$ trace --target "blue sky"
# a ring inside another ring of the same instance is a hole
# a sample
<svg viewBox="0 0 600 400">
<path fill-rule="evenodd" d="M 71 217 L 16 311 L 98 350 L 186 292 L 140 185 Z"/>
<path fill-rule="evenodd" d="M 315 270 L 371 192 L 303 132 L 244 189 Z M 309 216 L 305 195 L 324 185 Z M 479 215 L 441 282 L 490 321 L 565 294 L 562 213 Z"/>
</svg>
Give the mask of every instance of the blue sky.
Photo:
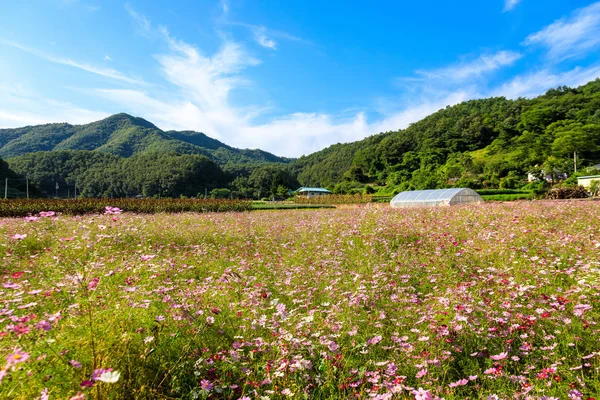
<svg viewBox="0 0 600 400">
<path fill-rule="evenodd" d="M 335 143 L 353 141 L 383 131 L 403 128 L 440 108 L 474 98 L 501 96 L 509 98 L 532 97 L 558 85 L 578 86 L 600 76 L 600 2 L 569 0 L 480 0 L 407 2 L 403 1 L 223 0 L 152 1 L 74 0 L 4 0 L 0 6 L 0 128 L 54 122 L 87 123 L 122 111 L 147 119 L 163 129 L 196 130 L 236 147 L 264 149 L 283 156 L 301 156 Z"/>
</svg>

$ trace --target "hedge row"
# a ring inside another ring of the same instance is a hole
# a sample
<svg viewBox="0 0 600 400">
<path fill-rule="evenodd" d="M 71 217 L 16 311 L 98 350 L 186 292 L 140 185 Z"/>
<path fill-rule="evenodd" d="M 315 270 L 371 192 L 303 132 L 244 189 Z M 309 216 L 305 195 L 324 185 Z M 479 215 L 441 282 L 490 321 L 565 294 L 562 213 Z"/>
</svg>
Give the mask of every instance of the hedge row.
<svg viewBox="0 0 600 400">
<path fill-rule="evenodd" d="M 340 195 L 332 194 L 330 195 L 317 196 L 309 198 L 305 196 L 296 196 L 294 199 L 294 203 L 299 204 L 356 204 L 369 203 L 373 200 L 371 195 L 356 194 Z"/>
<path fill-rule="evenodd" d="M 0 217 L 21 217 L 38 214 L 45 211 L 53 211 L 57 213 L 71 215 L 79 215 L 105 212 L 107 207 L 115 207 L 125 212 L 144 213 L 151 213 L 206 212 L 249 211 L 253 205 L 248 201 L 216 199 L 134 199 L 120 198 L 116 199 L 100 198 L 85 198 L 83 199 L 18 199 L 0 200 Z"/>
</svg>

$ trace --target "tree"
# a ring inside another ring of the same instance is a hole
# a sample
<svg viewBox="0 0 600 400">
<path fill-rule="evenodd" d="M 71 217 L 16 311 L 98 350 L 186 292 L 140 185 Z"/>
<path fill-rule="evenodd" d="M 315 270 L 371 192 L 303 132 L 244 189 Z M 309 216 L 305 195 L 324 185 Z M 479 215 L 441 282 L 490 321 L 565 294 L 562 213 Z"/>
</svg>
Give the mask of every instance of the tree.
<svg viewBox="0 0 600 400">
<path fill-rule="evenodd" d="M 552 145 L 552 150 L 559 155 L 573 155 L 574 165 L 574 171 L 577 172 L 577 154 L 583 151 L 594 152 L 598 150 L 598 141 L 600 137 L 600 125 L 591 124 L 585 125 L 579 122 L 567 120 L 551 124 L 547 129 L 556 136 Z"/>
</svg>

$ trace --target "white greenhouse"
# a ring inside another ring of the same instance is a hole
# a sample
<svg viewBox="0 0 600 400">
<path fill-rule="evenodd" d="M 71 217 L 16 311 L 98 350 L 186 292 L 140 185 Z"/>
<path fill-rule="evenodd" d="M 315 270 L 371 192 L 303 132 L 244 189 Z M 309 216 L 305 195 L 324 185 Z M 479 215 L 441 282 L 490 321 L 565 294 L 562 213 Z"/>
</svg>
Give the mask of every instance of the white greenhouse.
<svg viewBox="0 0 600 400">
<path fill-rule="evenodd" d="M 390 202 L 391 207 L 398 208 L 418 207 L 449 206 L 463 204 L 476 204 L 484 202 L 481 196 L 473 190 L 468 188 L 448 188 L 450 189 L 428 190 L 408 191 L 397 194 Z"/>
</svg>

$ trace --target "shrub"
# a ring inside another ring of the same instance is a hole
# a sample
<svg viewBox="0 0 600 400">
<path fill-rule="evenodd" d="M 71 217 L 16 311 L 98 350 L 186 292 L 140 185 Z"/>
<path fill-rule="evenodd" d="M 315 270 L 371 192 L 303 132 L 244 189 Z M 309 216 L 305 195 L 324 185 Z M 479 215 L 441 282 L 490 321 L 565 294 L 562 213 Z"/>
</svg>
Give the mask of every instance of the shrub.
<svg viewBox="0 0 600 400">
<path fill-rule="evenodd" d="M 568 199 L 587 198 L 588 196 L 587 192 L 585 188 L 581 186 L 575 186 L 571 187 L 556 187 L 547 192 L 546 198 L 551 199 Z"/>
</svg>

